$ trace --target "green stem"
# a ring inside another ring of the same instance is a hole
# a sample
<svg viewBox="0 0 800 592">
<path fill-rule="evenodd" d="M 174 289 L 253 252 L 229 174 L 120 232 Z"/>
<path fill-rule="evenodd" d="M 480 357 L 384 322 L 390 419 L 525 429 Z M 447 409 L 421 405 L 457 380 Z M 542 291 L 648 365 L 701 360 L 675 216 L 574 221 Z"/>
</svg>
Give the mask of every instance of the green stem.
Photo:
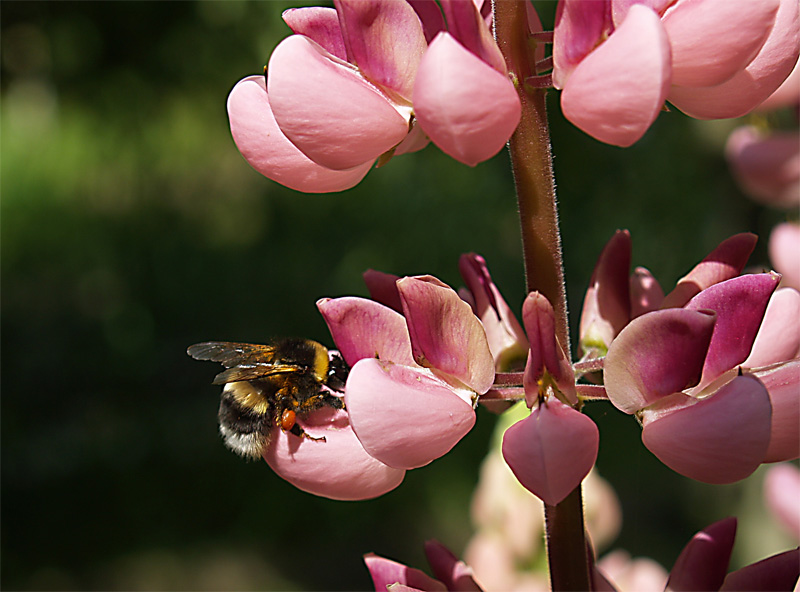
<svg viewBox="0 0 800 592">
<path fill-rule="evenodd" d="M 527 34 L 526 0 L 494 0 L 493 5 L 496 37 L 509 69 L 515 75 L 522 108 L 521 122 L 510 140 L 509 147 L 518 200 L 527 286 L 529 291 L 539 291 L 553 304 L 556 318 L 556 334 L 569 357 L 569 338 L 566 297 L 549 133 L 545 101 L 545 90 L 526 88 L 523 81 L 533 74 L 533 48 Z M 590 590 L 590 585 L 581 489 L 580 485 L 559 504 L 545 507 L 546 537 L 552 589 L 557 592 L 564 590 Z"/>
</svg>

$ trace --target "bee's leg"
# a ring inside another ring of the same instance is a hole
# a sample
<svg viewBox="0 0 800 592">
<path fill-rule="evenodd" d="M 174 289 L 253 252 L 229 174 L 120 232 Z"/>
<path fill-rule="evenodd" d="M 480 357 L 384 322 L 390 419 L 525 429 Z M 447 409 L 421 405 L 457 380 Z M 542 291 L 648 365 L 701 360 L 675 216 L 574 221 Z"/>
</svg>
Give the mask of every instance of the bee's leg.
<svg viewBox="0 0 800 592">
<path fill-rule="evenodd" d="M 325 442 L 326 440 L 325 436 L 319 437 L 314 437 L 308 434 L 299 424 L 295 423 L 288 431 L 289 431 L 296 436 L 314 441 L 320 441 Z"/>
</svg>

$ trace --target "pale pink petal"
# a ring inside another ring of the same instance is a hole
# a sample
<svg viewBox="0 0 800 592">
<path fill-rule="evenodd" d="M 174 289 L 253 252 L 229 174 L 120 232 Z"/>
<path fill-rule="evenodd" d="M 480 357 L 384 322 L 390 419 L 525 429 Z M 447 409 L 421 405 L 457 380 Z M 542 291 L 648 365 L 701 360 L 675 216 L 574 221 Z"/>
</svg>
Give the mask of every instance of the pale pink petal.
<svg viewBox="0 0 800 592">
<path fill-rule="evenodd" d="M 770 444 L 763 462 L 776 462 L 797 459 L 800 455 L 800 358 L 794 360 L 765 368 L 755 370 L 751 373 L 762 382 L 768 391 L 773 411 L 772 415 Z"/>
<path fill-rule="evenodd" d="M 664 299 L 664 293 L 659 283 L 655 278 L 650 271 L 643 267 L 636 267 L 630 278 L 631 310 L 631 318 L 635 318 L 649 312 L 656 310 L 660 308 Z"/>
<path fill-rule="evenodd" d="M 725 240 L 721 243 L 686 275 L 678 281 L 676 288 L 666 296 L 661 304 L 661 308 L 682 307 L 693 297 L 701 291 L 719 282 L 733 278 L 739 275 L 743 269 L 758 240 L 756 235 L 749 233 L 740 233 Z"/>
<path fill-rule="evenodd" d="M 595 423 L 588 417 L 554 398 L 550 397 L 531 412 L 530 416 L 509 427 L 503 436 L 502 451 L 504 458 L 522 485 L 549 505 L 556 505 L 578 486 L 591 469 L 597 457 L 599 442 L 599 432 Z"/>
<path fill-rule="evenodd" d="M 311 437 L 324 437 L 325 441 L 315 441 L 298 437 L 275 427 L 271 434 L 271 441 L 264 454 L 264 458 L 275 473 L 301 490 L 320 496 L 340 500 L 356 500 L 369 499 L 382 495 L 398 486 L 404 478 L 405 471 L 388 466 L 369 455 L 358 440 L 349 424 L 346 411 L 323 409 L 298 422 Z"/>
<path fill-rule="evenodd" d="M 679 309 L 668 309 L 649 313 L 636 318 L 623 330 L 611 344 L 604 365 L 604 380 L 608 396 L 614 406 L 627 413 L 633 413 L 654 403 L 664 397 L 693 385 L 699 381 L 708 346 L 713 332 L 715 317 L 714 313 Z"/>
<path fill-rule="evenodd" d="M 561 97 L 561 107 L 566 118 L 589 135 L 605 143 L 626 147 L 639 140 L 661 112 L 670 84 L 670 44 L 660 19 L 650 8 L 635 4 L 630 9 L 623 24 L 601 45 L 587 56 L 574 70 L 564 85 Z"/>
<path fill-rule="evenodd" d="M 726 157 L 733 173 L 743 190 L 751 197 L 764 204 L 778 208 L 792 208 L 796 210 L 800 204 L 800 137 L 797 132 L 776 132 L 766 135 L 753 126 L 743 126 L 738 128 L 729 136 L 726 146 Z"/>
<path fill-rule="evenodd" d="M 556 89 L 563 89 L 567 80 L 575 68 L 613 29 L 611 21 L 611 3 L 606 0 L 564 0 L 559 2 L 556 11 L 553 45 L 553 81 Z"/>
<path fill-rule="evenodd" d="M 333 170 L 313 162 L 283 135 L 273 116 L 263 76 L 251 76 L 240 81 L 232 90 L 228 98 L 227 107 L 232 135 L 237 147 L 249 164 L 261 174 L 292 189 L 309 193 L 320 193 L 340 191 L 353 187 L 365 176 L 372 166 L 372 162 L 366 162 L 348 170 Z"/>
<path fill-rule="evenodd" d="M 800 496 L 800 468 L 788 463 L 783 463 L 769 468 L 764 479 L 764 495 L 767 506 L 782 528 L 796 540 L 800 542 Z"/>
<path fill-rule="evenodd" d="M 311 6 L 300 8 L 292 8 L 283 12 L 282 18 L 295 34 L 304 35 L 317 43 L 327 51 L 339 59 L 346 60 L 346 51 L 337 13 L 334 8 Z"/>
<path fill-rule="evenodd" d="M 779 288 L 773 295 L 768 304 L 765 315 L 749 356 L 742 364 L 747 367 L 754 368 L 765 366 L 797 357 L 800 353 L 800 292 L 792 288 Z"/>
<path fill-rule="evenodd" d="M 363 273 L 363 278 L 372 299 L 402 314 L 402 305 L 396 283 L 400 278 L 399 276 L 370 269 Z"/>
<path fill-rule="evenodd" d="M 794 68 L 789 76 L 774 93 L 758 106 L 757 111 L 762 112 L 787 107 L 794 107 L 800 104 L 800 61 Z"/>
<path fill-rule="evenodd" d="M 771 95 L 790 74 L 800 55 L 800 18 L 798 14 L 800 10 L 797 0 L 781 0 L 775 24 L 767 40 L 757 55 L 746 68 L 724 83 L 715 86 L 701 87 L 683 87 L 673 86 L 668 95 L 669 102 L 688 115 L 700 119 L 732 118 L 741 116 L 751 111 Z"/>
<path fill-rule="evenodd" d="M 404 140 L 394 148 L 392 155 L 397 156 L 418 151 L 426 147 L 430 143 L 430 139 L 427 136 L 422 128 L 415 119 L 408 134 Z"/>
<path fill-rule="evenodd" d="M 432 374 L 429 370 L 398 365 L 374 359 L 363 359 L 352 368 L 347 381 L 345 401 L 353 428 L 362 444 L 369 454 L 390 466 L 409 469 L 423 466 L 447 453 L 468 433 L 475 423 L 475 412 L 462 396 Z"/>
<path fill-rule="evenodd" d="M 671 571 L 666 589 L 676 592 L 706 590 L 718 590 L 722 584 L 727 572 L 736 532 L 736 519 L 731 517 L 716 522 L 697 533 L 683 549 Z"/>
<path fill-rule="evenodd" d="M 470 567 L 460 560 L 447 548 L 436 540 L 430 540 L 425 543 L 425 553 L 434 575 L 445 584 L 448 590 L 456 590 L 466 592 L 478 592 L 482 590 L 475 581 Z"/>
<path fill-rule="evenodd" d="M 585 353 L 595 348 L 602 356 L 618 332 L 631 320 L 631 302 L 629 273 L 631 261 L 631 244 L 630 233 L 625 230 L 618 230 L 605 246 L 596 263 L 583 304 L 579 330 L 581 351 Z"/>
<path fill-rule="evenodd" d="M 397 562 L 369 553 L 364 556 L 365 563 L 370 573 L 376 591 L 385 592 L 390 585 L 401 584 L 413 589 L 435 592 L 446 592 L 447 589 L 443 583 L 430 577 L 420 570 L 408 567 Z M 392 590 L 398 589 L 393 586 Z"/>
<path fill-rule="evenodd" d="M 454 378 L 478 393 L 485 393 L 494 383 L 494 362 L 483 327 L 469 305 L 461 299 L 455 291 L 446 286 L 437 284 L 435 278 L 422 277 L 418 278 L 406 277 L 397 282 L 412 345 L 414 357 L 418 364 Z"/>
<path fill-rule="evenodd" d="M 779 5 L 779 0 L 760 0 L 756 2 L 733 2 L 729 0 L 682 0 L 673 5 L 665 14 L 662 20 L 672 47 L 672 84 L 689 87 L 717 85 L 731 78 L 751 62 L 763 45 L 772 29 Z"/>
<path fill-rule="evenodd" d="M 744 362 L 749 355 L 757 333 L 762 323 L 767 305 L 780 280 L 780 275 L 773 273 L 744 275 L 716 284 L 702 291 L 686 304 L 685 310 L 713 310 L 716 314 L 716 322 L 703 369 L 702 385 L 706 385 L 728 370 Z"/>
<path fill-rule="evenodd" d="M 782 285 L 800 289 L 800 224 L 789 222 L 778 224 L 772 231 L 769 240 L 769 256 L 775 269 L 783 275 Z"/>
<path fill-rule="evenodd" d="M 352 367 L 358 360 L 365 358 L 377 358 L 407 365 L 415 365 L 411 352 L 411 345 L 405 320 L 400 314 L 374 301 L 356 297 L 343 297 L 334 299 L 322 299 L 317 302 L 317 306 L 328 326 L 335 343 L 348 365 Z"/>
<path fill-rule="evenodd" d="M 410 98 L 418 65 L 427 45 L 420 20 L 413 8 L 407 2 L 388 2 L 377 0 L 334 0 L 338 12 L 349 62 L 356 65 L 362 74 L 371 81 L 396 92 L 402 97 Z"/>
<path fill-rule="evenodd" d="M 459 0 L 441 0 L 442 7 L 448 26 L 448 33 L 464 47 L 500 73 L 506 76 L 507 70 L 504 57 L 493 37 L 491 29 L 487 25 L 474 2 Z"/>
<path fill-rule="evenodd" d="M 689 478 L 712 484 L 732 483 L 748 476 L 759 466 L 765 457 L 770 442 L 771 410 L 770 399 L 766 389 L 755 377 L 744 375 L 735 378 L 709 397 L 670 413 L 651 414 L 645 409 L 642 416 L 643 428 L 642 439 L 646 447 L 671 469 Z"/>
<path fill-rule="evenodd" d="M 283 40 L 275 49 L 269 61 L 267 87 L 276 121 L 284 135 L 312 160 L 326 167 L 338 170 L 351 168 L 373 160 L 403 140 L 408 132 L 408 119 L 399 112 L 378 89 L 369 83 L 351 66 L 337 59 L 307 37 L 293 35 Z"/>
<path fill-rule="evenodd" d="M 619 591 L 650 592 L 664 592 L 669 573 L 659 564 L 650 558 L 640 558 L 632 559 L 626 551 L 616 550 L 604 556 L 596 565 L 600 570 Z"/>
<path fill-rule="evenodd" d="M 753 564 L 746 566 L 727 575 L 719 592 L 751 592 L 755 590 L 793 590 L 797 592 L 800 588 L 800 549 L 796 548 L 769 557 Z"/>
<path fill-rule="evenodd" d="M 431 43 L 420 64 L 413 94 L 415 114 L 422 128 L 434 143 L 444 152 L 463 163 L 473 166 L 496 155 L 505 145 L 520 120 L 521 108 L 517 93 L 508 77 L 498 72 L 462 46 L 449 33 L 440 33 Z"/>
</svg>

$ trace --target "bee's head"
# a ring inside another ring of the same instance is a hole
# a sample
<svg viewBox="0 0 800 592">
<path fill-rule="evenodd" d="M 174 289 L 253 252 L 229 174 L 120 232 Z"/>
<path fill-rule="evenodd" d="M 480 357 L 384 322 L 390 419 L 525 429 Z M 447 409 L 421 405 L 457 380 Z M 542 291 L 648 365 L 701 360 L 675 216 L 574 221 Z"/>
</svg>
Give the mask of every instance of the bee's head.
<svg viewBox="0 0 800 592">
<path fill-rule="evenodd" d="M 333 390 L 342 391 L 344 390 L 347 377 L 350 369 L 338 351 L 332 350 L 329 353 L 329 367 L 326 385 Z"/>
</svg>

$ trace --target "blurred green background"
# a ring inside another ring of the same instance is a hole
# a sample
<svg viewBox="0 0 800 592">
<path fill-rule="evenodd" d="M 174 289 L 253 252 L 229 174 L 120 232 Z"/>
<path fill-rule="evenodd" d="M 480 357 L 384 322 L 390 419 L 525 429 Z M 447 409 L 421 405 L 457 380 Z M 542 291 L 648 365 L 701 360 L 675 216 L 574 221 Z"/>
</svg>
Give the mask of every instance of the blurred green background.
<svg viewBox="0 0 800 592">
<path fill-rule="evenodd" d="M 260 71 L 277 42 L 289 33 L 279 16 L 288 3 L 231 1 L 179 2 L 2 2 L 1 150 L 2 246 L 2 589 L 337 589 L 367 589 L 370 582 L 360 556 L 370 550 L 423 568 L 422 541 L 436 537 L 460 554 L 470 536 L 469 502 L 496 418 L 480 409 L 477 427 L 446 457 L 408 474 L 402 486 L 377 500 L 357 503 L 333 502 L 302 493 L 275 476 L 264 463 L 246 463 L 225 449 L 216 431 L 219 389 L 209 384 L 217 368 L 187 358 L 186 345 L 208 339 L 262 342 L 276 336 L 302 335 L 332 345 L 314 302 L 322 296 L 366 295 L 360 276 L 367 267 L 400 274 L 430 273 L 458 286 L 457 257 L 464 251 L 482 252 L 509 303 L 518 310 L 524 297 L 519 231 L 507 154 L 471 169 L 431 147 L 371 172 L 358 187 L 337 195 L 311 196 L 294 193 L 256 174 L 237 153 L 226 124 L 225 97 L 238 79 Z M 574 325 L 596 256 L 617 227 L 632 230 L 635 264 L 648 266 L 667 287 L 730 233 L 751 230 L 764 237 L 779 215 L 759 208 L 740 195 L 725 166 L 721 149 L 733 122 L 694 122 L 675 112 L 663 114 L 641 142 L 626 151 L 597 143 L 561 119 L 555 92 L 550 99 L 568 291 Z M 683 543 L 699 528 L 744 506 L 762 513 L 758 477 L 741 486 L 705 487 L 671 473 L 642 448 L 637 423 L 607 405 L 591 404 L 588 411 L 601 425 L 600 473 L 611 481 L 623 504 L 625 525 L 615 545 L 671 566 Z M 736 562 L 753 560 L 753 552 L 739 539 Z M 751 262 L 767 264 L 763 239 Z M 543 2 L 543 21 L 552 23 L 553 3 Z"/>
</svg>

